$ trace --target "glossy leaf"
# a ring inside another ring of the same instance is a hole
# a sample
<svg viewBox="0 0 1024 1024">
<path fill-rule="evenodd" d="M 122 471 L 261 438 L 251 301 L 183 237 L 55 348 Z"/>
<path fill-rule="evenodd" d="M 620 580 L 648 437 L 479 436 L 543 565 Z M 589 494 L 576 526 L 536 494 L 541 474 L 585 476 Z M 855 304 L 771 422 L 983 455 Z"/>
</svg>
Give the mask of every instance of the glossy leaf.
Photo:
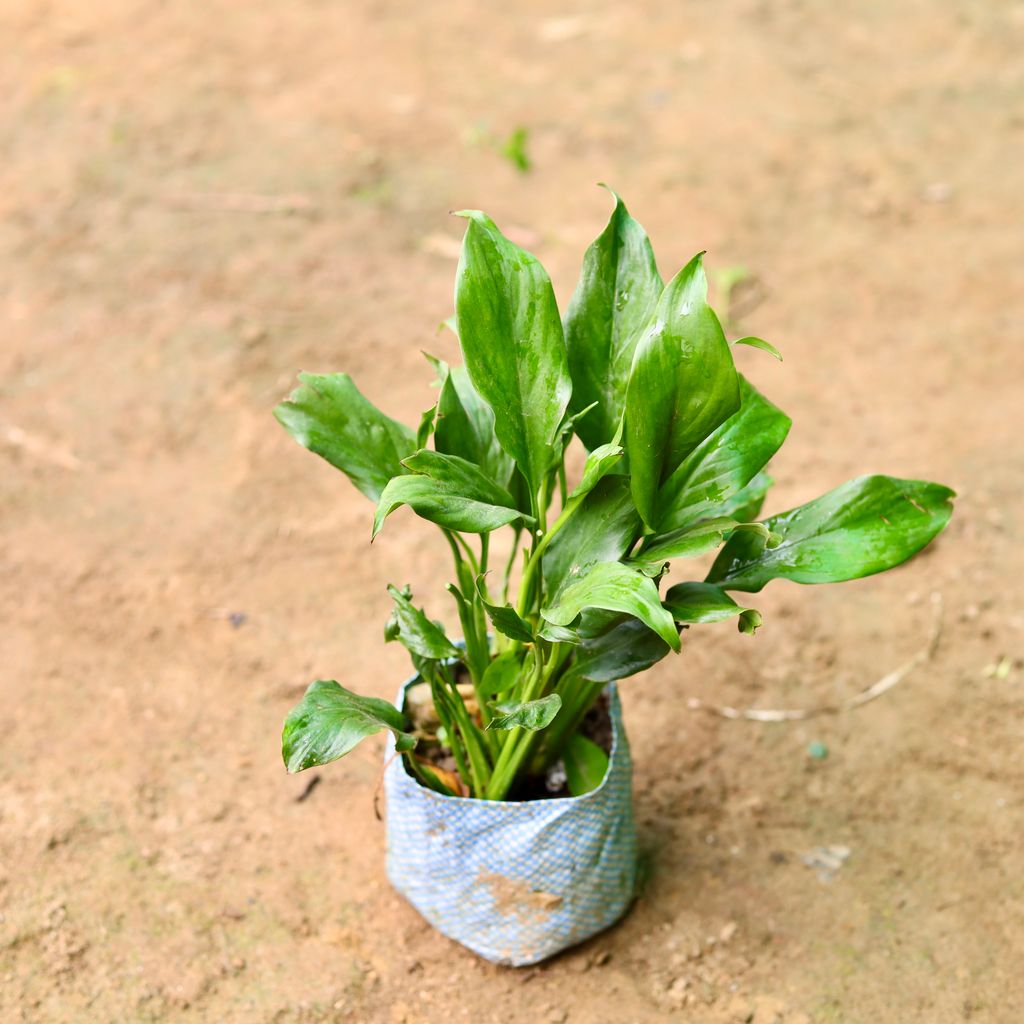
<svg viewBox="0 0 1024 1024">
<path fill-rule="evenodd" d="M 732 345 L 742 345 L 756 348 L 766 352 L 782 363 L 783 359 L 780 351 L 772 344 L 758 337 L 748 336 L 737 339 L 730 343 Z"/>
<path fill-rule="evenodd" d="M 768 528 L 759 523 L 741 524 L 727 516 L 702 521 L 667 534 L 653 536 L 644 546 L 640 554 L 629 561 L 639 567 L 659 564 L 667 560 L 696 557 L 722 545 L 735 530 L 745 530 L 758 535 L 763 543 L 769 542 L 770 534 Z"/>
<path fill-rule="evenodd" d="M 384 489 L 376 510 L 372 536 L 376 537 L 388 516 L 401 505 L 408 505 L 418 515 L 449 530 L 472 533 L 488 533 L 523 517 L 519 509 L 488 504 L 457 492 L 452 484 L 420 475 L 408 475 L 394 478 Z"/>
<path fill-rule="evenodd" d="M 633 499 L 646 525 L 652 529 L 658 526 L 657 501 L 660 486 L 699 445 L 740 407 L 739 385 L 730 350 L 717 318 L 706 301 L 707 283 L 702 265 L 702 255 L 698 255 L 667 285 L 658 302 L 652 320 L 637 344 L 626 394 L 626 447 L 630 462 Z"/>
<path fill-rule="evenodd" d="M 609 759 L 607 753 L 597 744 L 580 733 L 575 731 L 569 738 L 562 750 L 562 759 L 566 772 L 568 788 L 571 796 L 579 797 L 598 788 L 602 783 L 607 773 Z"/>
<path fill-rule="evenodd" d="M 902 563 L 924 547 L 946 524 L 951 516 L 953 491 L 938 484 L 880 476 L 870 476 L 854 479 L 813 502 L 765 520 L 767 527 L 782 538 L 776 547 L 760 549 L 748 534 L 735 534 L 720 553 L 706 579 L 729 590 L 758 591 L 772 579 L 783 578 L 802 583 L 838 582 L 874 574 Z"/>
<path fill-rule="evenodd" d="M 545 697 L 525 702 L 495 702 L 490 707 L 492 718 L 485 728 L 489 731 L 522 728 L 533 732 L 547 727 L 554 719 L 561 707 L 561 698 L 556 692 Z"/>
<path fill-rule="evenodd" d="M 389 702 L 376 698 L 362 697 L 347 690 L 335 681 L 317 680 L 310 685 L 301 701 L 286 717 L 282 735 L 282 754 L 287 770 L 292 773 L 331 762 L 345 755 L 362 740 L 386 728 L 395 734 L 397 751 L 410 750 L 416 743 L 415 737 L 406 733 L 407 723 L 403 715 Z"/>
<path fill-rule="evenodd" d="M 384 490 L 378 503 L 373 528 L 374 538 L 380 530 L 387 516 L 402 504 L 407 504 L 419 515 L 448 529 L 464 532 L 485 533 L 522 518 L 511 495 L 488 478 L 473 464 L 456 456 L 423 450 L 408 456 L 402 463 L 413 474 L 393 479 Z"/>
<path fill-rule="evenodd" d="M 492 660 L 484 673 L 480 688 L 481 692 L 492 698 L 497 698 L 512 690 L 521 679 L 523 672 L 523 663 L 513 650 L 506 650 Z"/>
<path fill-rule="evenodd" d="M 623 616 L 600 635 L 582 641 L 576 653 L 572 669 L 574 673 L 596 682 L 618 681 L 645 670 L 664 658 L 671 649 L 667 642 L 644 623 L 635 618 Z"/>
<path fill-rule="evenodd" d="M 559 428 L 570 397 L 571 388 L 561 324 L 550 279 L 538 260 L 506 239 L 488 217 L 479 211 L 462 211 L 468 222 L 457 274 L 455 297 L 459 338 L 468 373 L 477 391 L 491 407 L 495 418 L 495 432 L 504 450 L 513 457 L 536 494 L 550 463 L 549 447 Z"/>
<path fill-rule="evenodd" d="M 645 575 L 619 562 L 606 562 L 595 565 L 582 576 L 564 587 L 552 604 L 542 609 L 541 614 L 547 621 L 560 626 L 569 626 L 584 609 L 594 608 L 625 613 L 642 620 L 675 650 L 679 650 L 679 637 L 671 616 L 662 606 L 656 585 Z"/>
<path fill-rule="evenodd" d="M 301 383 L 286 400 L 275 408 L 274 415 L 295 440 L 342 471 L 363 494 L 376 501 L 390 479 L 406 472 L 399 463 L 415 449 L 415 436 L 411 430 L 382 413 L 360 393 L 347 373 L 327 375 L 303 373 L 298 376 Z"/>
<path fill-rule="evenodd" d="M 578 578 L 594 564 L 619 560 L 629 549 L 640 531 L 640 520 L 632 501 L 628 479 L 615 476 L 607 476 L 598 483 L 552 540 L 543 556 L 543 570 L 546 592 L 550 596 L 557 595 L 567 583 Z"/>
<path fill-rule="evenodd" d="M 752 634 L 761 624 L 762 616 L 754 609 L 741 607 L 721 588 L 710 583 L 688 582 L 672 586 L 664 598 L 664 604 L 677 622 L 687 624 L 720 622 L 739 616 L 739 631 Z"/>
<path fill-rule="evenodd" d="M 577 426 L 576 432 L 590 451 L 610 441 L 621 420 L 633 352 L 663 287 L 649 239 L 641 226 L 631 217 L 621 199 L 614 193 L 615 206 L 606 228 L 585 252 L 580 278 L 565 315 L 565 334 L 573 391 L 570 408 L 580 410 L 595 402 L 597 407 Z"/>
<path fill-rule="evenodd" d="M 723 504 L 748 485 L 784 442 L 791 424 L 790 418 L 766 399 L 740 376 L 740 409 L 693 450 L 663 485 L 658 496 L 658 533 L 665 533 L 684 527 L 706 517 L 728 515 L 741 521 L 747 518 Z"/>
<path fill-rule="evenodd" d="M 759 516 L 769 489 L 773 484 L 775 480 L 763 471 L 758 473 L 747 485 L 730 497 L 718 504 L 717 508 L 721 513 L 741 522 L 749 523 Z"/>
<path fill-rule="evenodd" d="M 494 627 L 497 631 L 510 638 L 525 643 L 532 643 L 535 639 L 530 624 L 520 617 L 514 608 L 509 605 L 501 606 L 488 602 L 479 578 L 477 584 L 478 595 L 488 617 Z"/>
<path fill-rule="evenodd" d="M 461 653 L 447 637 L 441 627 L 427 618 L 424 612 L 412 605 L 408 589 L 401 591 L 390 584 L 387 589 L 394 602 L 391 619 L 385 630 L 385 638 L 390 641 L 397 639 L 413 654 L 425 659 L 440 660 L 459 657 Z"/>
<path fill-rule="evenodd" d="M 438 452 L 458 456 L 478 466 L 485 475 L 502 487 L 508 486 L 514 465 L 512 458 L 502 448 L 496 437 L 493 412 L 473 386 L 465 367 L 449 367 L 441 361 L 432 360 L 442 383 L 437 406 L 437 418 L 434 434 L 434 445 Z"/>
</svg>

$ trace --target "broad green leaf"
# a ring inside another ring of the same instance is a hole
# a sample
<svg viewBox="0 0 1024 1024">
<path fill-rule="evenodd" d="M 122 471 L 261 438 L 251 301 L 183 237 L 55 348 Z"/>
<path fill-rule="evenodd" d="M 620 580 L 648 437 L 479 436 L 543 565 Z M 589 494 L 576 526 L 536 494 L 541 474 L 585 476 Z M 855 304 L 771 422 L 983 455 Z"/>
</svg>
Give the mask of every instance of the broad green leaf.
<svg viewBox="0 0 1024 1024">
<path fill-rule="evenodd" d="M 609 476 L 601 479 L 554 537 L 543 556 L 543 572 L 546 591 L 549 596 L 557 595 L 568 582 L 577 578 L 595 563 L 617 561 L 629 550 L 639 533 L 640 520 L 632 501 L 628 478 Z"/>
<path fill-rule="evenodd" d="M 506 239 L 488 216 L 478 211 L 462 211 L 468 223 L 457 273 L 455 297 L 459 338 L 468 373 L 477 391 L 491 407 L 495 418 L 495 432 L 504 450 L 513 457 L 536 494 L 550 463 L 550 446 L 563 419 L 571 391 L 564 338 L 550 279 L 538 260 Z"/>
<path fill-rule="evenodd" d="M 588 639 L 583 639 L 577 652 L 571 669 L 573 673 L 596 682 L 618 681 L 645 670 L 664 658 L 671 649 L 668 643 L 641 621 L 632 617 L 622 617 L 601 634 Z"/>
<path fill-rule="evenodd" d="M 492 660 L 484 673 L 480 688 L 481 692 L 493 698 L 498 698 L 513 689 L 523 676 L 523 664 L 518 655 L 512 650 L 506 650 Z"/>
<path fill-rule="evenodd" d="M 791 426 L 790 419 L 761 395 L 740 375 L 740 409 L 702 442 L 678 467 L 662 487 L 657 498 L 658 513 L 657 532 L 664 533 L 689 525 L 703 518 L 727 515 L 742 521 L 746 517 L 724 504 L 747 486 L 781 446 Z"/>
<path fill-rule="evenodd" d="M 770 531 L 761 523 L 742 524 L 729 517 L 722 517 L 702 521 L 669 533 L 650 537 L 638 555 L 629 561 L 638 567 L 654 565 L 672 559 L 696 557 L 723 544 L 737 530 L 745 530 L 760 535 L 763 544 L 770 541 Z"/>
<path fill-rule="evenodd" d="M 580 733 L 575 731 L 570 737 L 562 751 L 562 760 L 566 771 L 568 788 L 571 796 L 579 797 L 598 788 L 604 780 L 608 768 L 609 758 L 606 752 L 597 744 Z"/>
<path fill-rule="evenodd" d="M 459 457 L 422 449 L 403 460 L 403 466 L 414 474 L 392 479 L 382 494 L 375 514 L 373 537 L 379 532 L 387 516 L 402 504 L 407 504 L 419 515 L 448 529 L 464 532 L 484 533 L 525 517 L 515 506 L 514 500 L 508 491 L 487 478 L 477 466 Z"/>
<path fill-rule="evenodd" d="M 493 717 L 486 727 L 487 731 L 496 730 L 507 730 L 519 728 L 535 731 L 546 728 L 554 719 L 561 707 L 561 698 L 556 692 L 545 697 L 525 702 L 495 702 L 489 706 Z"/>
<path fill-rule="evenodd" d="M 734 340 L 729 344 L 734 345 L 742 345 L 756 348 L 765 351 L 782 363 L 783 358 L 779 350 L 772 344 L 758 337 L 748 336 Z"/>
<path fill-rule="evenodd" d="M 427 618 L 424 612 L 412 605 L 407 588 L 401 591 L 390 584 L 387 589 L 394 602 L 392 616 L 385 630 L 385 640 L 398 640 L 413 654 L 425 659 L 440 660 L 459 657 L 461 653 L 447 637 L 441 627 Z"/>
<path fill-rule="evenodd" d="M 584 609 L 594 608 L 625 613 L 642 620 L 675 650 L 679 651 L 679 637 L 671 616 L 662 606 L 656 585 L 646 576 L 619 562 L 606 562 L 595 565 L 581 577 L 565 586 L 552 604 L 542 609 L 541 614 L 546 620 L 560 626 L 570 625 Z"/>
<path fill-rule="evenodd" d="M 331 762 L 345 755 L 363 739 L 386 729 L 394 732 L 397 751 L 410 750 L 416 743 L 415 737 L 406 733 L 407 723 L 403 715 L 391 704 L 384 700 L 359 696 L 342 687 L 335 681 L 317 680 L 310 685 L 301 701 L 286 717 L 282 735 L 282 755 L 287 770 L 292 773 Z"/>
<path fill-rule="evenodd" d="M 748 523 L 756 519 L 760 513 L 768 491 L 774 482 L 773 478 L 763 471 L 758 473 L 747 485 L 730 497 L 726 499 L 717 506 L 718 511 L 740 522 Z"/>
<path fill-rule="evenodd" d="M 460 493 L 486 503 L 514 507 L 514 500 L 509 491 L 492 480 L 474 463 L 458 456 L 427 450 L 420 450 L 405 458 L 402 463 L 404 467 L 412 472 L 449 484 Z"/>
<path fill-rule="evenodd" d="M 482 578 L 478 578 L 476 582 L 478 594 L 488 617 L 496 630 L 509 638 L 525 643 L 532 643 L 535 639 L 530 624 L 520 617 L 514 608 L 509 605 L 495 605 L 487 601 L 481 582 Z"/>
<path fill-rule="evenodd" d="M 717 318 L 706 301 L 707 285 L 700 253 L 664 289 L 650 322 L 636 346 L 626 394 L 626 447 L 630 462 L 633 498 L 644 521 L 650 529 L 659 526 L 657 512 L 658 490 L 695 448 L 740 407 L 739 383 L 727 341 Z"/>
<path fill-rule="evenodd" d="M 870 575 L 897 566 L 925 547 L 943 528 L 951 517 L 953 490 L 933 483 L 880 476 L 867 476 L 850 481 L 813 502 L 765 520 L 765 525 L 782 539 L 775 547 L 762 549 L 749 534 L 735 534 L 721 551 L 706 579 L 729 590 L 758 591 L 772 579 L 783 578 L 802 583 L 838 582 Z"/>
<path fill-rule="evenodd" d="M 477 465 L 485 475 L 503 487 L 507 487 L 514 467 L 513 460 L 502 448 L 495 435 L 494 416 L 490 408 L 473 386 L 465 367 L 449 367 L 443 362 L 432 360 L 442 383 L 438 400 L 434 442 L 436 451 L 457 456 Z"/>
<path fill-rule="evenodd" d="M 348 374 L 323 375 L 303 373 L 298 376 L 301 383 L 286 400 L 275 408 L 274 415 L 295 440 L 342 471 L 363 494 L 376 502 L 389 480 L 404 473 L 400 461 L 415 450 L 415 436 L 411 430 L 383 414 L 358 391 Z"/>
<path fill-rule="evenodd" d="M 556 626 L 542 619 L 538 631 L 538 636 L 553 643 L 567 643 L 575 645 L 579 644 L 581 640 L 580 630 L 569 627 Z"/>
<path fill-rule="evenodd" d="M 664 604 L 678 623 L 715 623 L 739 616 L 739 628 L 741 632 L 752 633 L 761 625 L 762 617 L 757 610 L 740 606 L 721 588 L 710 583 L 688 582 L 671 587 L 665 597 Z"/>
<path fill-rule="evenodd" d="M 384 489 L 376 509 L 372 536 L 376 537 L 388 515 L 402 505 L 408 505 L 416 514 L 449 530 L 471 533 L 487 533 L 524 517 L 518 509 L 488 504 L 459 493 L 452 484 L 419 475 L 408 475 L 394 478 Z"/>
<path fill-rule="evenodd" d="M 580 410 L 596 402 L 596 407 L 575 429 L 589 451 L 611 440 L 622 417 L 627 382 L 636 344 L 647 323 L 663 287 L 649 239 L 641 226 L 631 217 L 621 199 L 613 192 L 615 206 L 606 228 L 585 252 L 580 278 L 565 315 L 565 335 L 573 387 L 570 409 Z"/>
</svg>

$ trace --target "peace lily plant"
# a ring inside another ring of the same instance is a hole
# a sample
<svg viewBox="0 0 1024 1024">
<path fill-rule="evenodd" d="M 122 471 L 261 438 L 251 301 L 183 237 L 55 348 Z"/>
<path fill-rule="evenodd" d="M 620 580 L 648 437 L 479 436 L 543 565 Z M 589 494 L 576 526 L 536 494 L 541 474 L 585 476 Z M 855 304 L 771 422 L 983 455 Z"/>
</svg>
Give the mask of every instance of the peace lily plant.
<svg viewBox="0 0 1024 1024">
<path fill-rule="evenodd" d="M 727 339 L 709 301 L 701 253 L 664 285 L 648 237 L 617 196 L 609 224 L 584 254 L 581 278 L 562 318 L 547 274 L 537 258 L 510 242 L 484 213 L 470 210 L 456 278 L 454 328 L 465 366 L 430 359 L 440 387 L 436 403 L 413 430 L 386 416 L 364 397 L 347 374 L 301 374 L 299 386 L 275 413 L 298 443 L 326 459 L 376 504 L 372 535 L 403 504 L 439 527 L 454 559 L 454 579 L 446 585 L 459 630 L 448 630 L 415 604 L 408 588 L 387 587 L 395 605 L 383 634 L 407 647 L 416 671 L 429 688 L 435 725 L 425 727 L 388 701 L 357 695 L 334 681 L 315 681 L 284 723 L 283 758 L 293 772 L 339 759 L 367 736 L 390 729 L 408 772 L 432 791 L 493 801 L 515 799 L 528 782 L 560 761 L 574 797 L 599 785 L 609 757 L 580 727 L 607 684 L 647 669 L 680 646 L 681 629 L 735 618 L 742 633 L 754 633 L 762 615 L 732 594 L 758 593 L 773 578 L 816 584 L 860 578 L 899 565 L 929 543 L 950 520 L 952 490 L 939 484 L 874 475 L 859 477 L 796 509 L 758 519 L 771 480 L 763 470 L 786 438 L 791 420 L 735 370 L 731 345 L 746 344 L 779 354 L 760 338 Z M 578 478 L 570 479 L 566 457 L 575 438 L 587 453 Z M 704 579 L 694 578 L 692 558 L 719 551 Z M 496 566 L 492 533 L 508 534 Z M 431 750 L 455 761 L 447 770 Z"/>
</svg>

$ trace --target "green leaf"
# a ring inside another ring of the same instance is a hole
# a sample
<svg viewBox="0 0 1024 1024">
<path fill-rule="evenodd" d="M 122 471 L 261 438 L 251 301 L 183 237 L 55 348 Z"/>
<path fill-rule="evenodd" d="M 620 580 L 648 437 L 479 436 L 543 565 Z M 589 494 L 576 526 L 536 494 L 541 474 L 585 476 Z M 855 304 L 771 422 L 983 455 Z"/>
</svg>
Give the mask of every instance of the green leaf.
<svg viewBox="0 0 1024 1024">
<path fill-rule="evenodd" d="M 493 698 L 497 698 L 510 691 L 517 685 L 523 674 L 523 666 L 519 656 L 515 651 L 506 650 L 491 661 L 484 673 L 481 683 L 480 689 L 482 693 Z"/>
<path fill-rule="evenodd" d="M 584 497 L 613 469 L 620 460 L 624 451 L 620 443 L 622 427 L 621 423 L 611 443 L 596 446 L 589 454 L 585 462 L 580 482 L 569 495 L 567 500 L 576 500 Z"/>
<path fill-rule="evenodd" d="M 297 442 L 341 470 L 364 495 L 376 501 L 389 481 L 405 472 L 400 462 L 415 449 L 415 438 L 411 430 L 386 416 L 363 396 L 347 374 L 322 375 L 303 373 L 298 376 L 301 383 L 286 400 L 275 408 L 274 415 Z"/>
<path fill-rule="evenodd" d="M 385 640 L 398 640 L 413 654 L 422 658 L 437 660 L 460 657 L 461 653 L 447 637 L 441 627 L 427 618 L 423 611 L 413 607 L 407 587 L 402 592 L 392 585 L 388 585 L 388 591 L 394 602 L 392 617 L 385 630 Z"/>
<path fill-rule="evenodd" d="M 433 361 L 441 380 L 441 389 L 438 400 L 434 444 L 438 452 L 458 456 L 478 466 L 485 475 L 503 487 L 507 487 L 514 467 L 513 460 L 502 448 L 495 434 L 494 413 L 473 386 L 465 367 L 449 367 L 443 362 Z"/>
<path fill-rule="evenodd" d="M 376 537 L 388 515 L 403 504 L 411 507 L 416 514 L 449 530 L 471 533 L 488 533 L 523 517 L 522 513 L 517 509 L 487 504 L 458 493 L 452 485 L 423 476 L 411 475 L 393 478 L 382 494 L 376 510 L 372 536 Z"/>
<path fill-rule="evenodd" d="M 528 622 L 521 618 L 511 605 L 500 606 L 489 603 L 486 598 L 481 575 L 476 582 L 478 594 L 488 617 L 497 631 L 510 638 L 525 643 L 533 643 L 535 638 Z"/>
<path fill-rule="evenodd" d="M 473 385 L 493 410 L 497 437 L 505 451 L 513 456 L 535 495 L 550 464 L 549 448 L 563 419 L 571 391 L 564 338 L 550 279 L 537 259 L 507 240 L 488 217 L 479 211 L 462 211 L 469 221 L 458 266 L 455 295 L 459 338 L 466 366 Z"/>
<path fill-rule="evenodd" d="M 641 621 L 632 617 L 621 617 L 604 632 L 592 638 L 583 639 L 576 653 L 571 671 L 584 678 L 597 682 L 618 681 L 645 670 L 664 658 L 671 649 L 668 643 Z"/>
<path fill-rule="evenodd" d="M 678 623 L 715 623 L 739 616 L 739 628 L 741 632 L 752 633 L 761 625 L 762 617 L 755 609 L 741 607 L 721 588 L 710 583 L 689 582 L 676 585 L 670 588 L 663 603 Z"/>
<path fill-rule="evenodd" d="M 717 318 L 706 301 L 707 285 L 700 253 L 667 285 L 658 302 L 650 324 L 637 344 L 626 392 L 626 448 L 629 457 L 634 501 L 645 523 L 652 529 L 657 526 L 657 491 L 693 450 L 740 407 L 739 385 L 730 350 Z"/>
<path fill-rule="evenodd" d="M 435 418 L 437 409 L 436 405 L 422 413 L 420 423 L 416 435 L 416 447 L 420 449 L 424 448 L 433 432 L 435 427 Z"/>
<path fill-rule="evenodd" d="M 609 758 L 607 754 L 600 746 L 577 731 L 570 736 L 562 751 L 562 759 L 566 771 L 568 788 L 571 796 L 579 797 L 598 788 L 604 780 L 608 768 Z"/>
<path fill-rule="evenodd" d="M 564 587 L 553 604 L 541 609 L 541 615 L 548 621 L 561 626 L 570 625 L 584 609 L 594 608 L 630 614 L 644 622 L 675 650 L 679 650 L 679 637 L 671 616 L 662 606 L 656 585 L 646 576 L 619 562 L 606 562 L 595 565 L 584 575 Z"/>
<path fill-rule="evenodd" d="M 768 462 L 785 440 L 791 424 L 788 417 L 756 391 L 744 378 L 740 376 L 740 409 L 702 442 L 677 468 L 663 486 L 658 496 L 658 532 L 666 533 L 708 517 L 727 515 L 741 521 L 748 518 L 724 503 L 738 494 Z"/>
<path fill-rule="evenodd" d="M 621 199 L 612 191 L 615 206 L 606 228 L 585 252 L 580 277 L 564 319 L 569 366 L 573 387 L 570 409 L 580 410 L 595 402 L 598 406 L 577 428 L 577 434 L 590 451 L 610 440 L 621 422 L 625 402 L 626 386 L 636 344 L 664 287 L 648 236 L 629 214 Z"/>
<path fill-rule="evenodd" d="M 546 728 L 554 719 L 561 707 L 561 698 L 556 692 L 545 697 L 525 702 L 496 702 L 490 705 L 493 717 L 486 727 L 487 731 L 520 728 L 535 731 Z"/>
<path fill-rule="evenodd" d="M 756 474 L 754 478 L 742 489 L 716 506 L 720 512 L 740 522 L 750 522 L 759 516 L 768 491 L 774 482 L 773 478 L 763 471 Z"/>
<path fill-rule="evenodd" d="M 450 484 L 457 492 L 486 503 L 514 507 L 514 499 L 507 489 L 499 485 L 489 477 L 473 462 L 457 456 L 424 449 L 418 451 L 403 459 L 403 466 L 414 473 L 426 476 L 443 483 Z"/>
<path fill-rule="evenodd" d="M 741 345 L 757 348 L 766 352 L 782 363 L 783 358 L 779 350 L 772 344 L 758 337 L 749 336 L 734 340 L 730 344 L 734 346 Z"/>
<path fill-rule="evenodd" d="M 287 770 L 292 773 L 331 762 L 345 755 L 362 740 L 385 729 L 389 729 L 395 734 L 396 750 L 405 752 L 415 746 L 416 738 L 404 732 L 407 726 L 405 718 L 393 705 L 384 700 L 359 696 L 342 687 L 335 681 L 317 680 L 310 685 L 301 701 L 286 717 L 282 735 L 282 755 Z"/>
<path fill-rule="evenodd" d="M 521 173 L 528 173 L 531 168 L 531 161 L 528 154 L 527 145 L 529 134 L 528 128 L 522 125 L 515 127 L 500 149 L 501 154 Z"/>
<path fill-rule="evenodd" d="M 802 583 L 825 583 L 854 579 L 880 572 L 902 563 L 928 544 L 943 528 L 951 517 L 953 490 L 933 483 L 880 476 L 868 476 L 854 479 L 810 503 L 765 520 L 765 525 L 782 539 L 778 546 L 761 549 L 749 534 L 735 534 L 720 553 L 706 579 L 731 590 L 758 591 L 772 579 L 783 578 Z"/>
<path fill-rule="evenodd" d="M 507 491 L 490 480 L 473 464 L 456 456 L 423 450 L 406 458 L 402 464 L 414 474 L 394 478 L 383 490 L 376 510 L 372 536 L 376 537 L 388 515 L 401 505 L 407 504 L 420 516 L 443 527 L 460 532 L 486 533 L 517 520 L 534 521 L 515 507 L 515 501 Z"/>
<path fill-rule="evenodd" d="M 723 544 L 737 530 L 747 530 L 761 537 L 762 543 L 766 543 L 770 536 L 769 529 L 760 523 L 742 524 L 731 518 L 719 516 L 669 533 L 650 537 L 637 557 L 631 558 L 630 563 L 639 567 L 656 565 L 667 560 L 696 557 Z"/>
<path fill-rule="evenodd" d="M 542 566 L 546 593 L 556 596 L 564 586 L 584 573 L 595 563 L 618 561 L 631 547 L 640 529 L 640 520 L 632 501 L 628 479 L 618 476 L 607 476 L 598 483 L 551 541 L 543 556 Z"/>
</svg>

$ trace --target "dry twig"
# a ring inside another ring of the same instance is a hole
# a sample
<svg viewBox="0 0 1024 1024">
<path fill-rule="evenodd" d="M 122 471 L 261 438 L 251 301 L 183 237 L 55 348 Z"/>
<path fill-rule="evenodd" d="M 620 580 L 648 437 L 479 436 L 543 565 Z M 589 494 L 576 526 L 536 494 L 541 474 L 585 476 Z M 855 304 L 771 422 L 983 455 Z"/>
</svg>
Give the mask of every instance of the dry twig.
<svg viewBox="0 0 1024 1024">
<path fill-rule="evenodd" d="M 938 644 L 941 634 L 943 604 L 941 594 L 935 591 L 932 595 L 934 613 L 932 627 L 927 643 L 909 661 L 887 674 L 870 686 L 851 697 L 837 703 L 805 709 L 740 709 L 730 706 L 709 704 L 696 698 L 690 698 L 687 703 L 689 709 L 709 712 L 729 719 L 763 722 L 778 722 L 802 720 L 854 709 L 875 699 L 892 689 L 918 666 L 931 659 Z"/>
</svg>

